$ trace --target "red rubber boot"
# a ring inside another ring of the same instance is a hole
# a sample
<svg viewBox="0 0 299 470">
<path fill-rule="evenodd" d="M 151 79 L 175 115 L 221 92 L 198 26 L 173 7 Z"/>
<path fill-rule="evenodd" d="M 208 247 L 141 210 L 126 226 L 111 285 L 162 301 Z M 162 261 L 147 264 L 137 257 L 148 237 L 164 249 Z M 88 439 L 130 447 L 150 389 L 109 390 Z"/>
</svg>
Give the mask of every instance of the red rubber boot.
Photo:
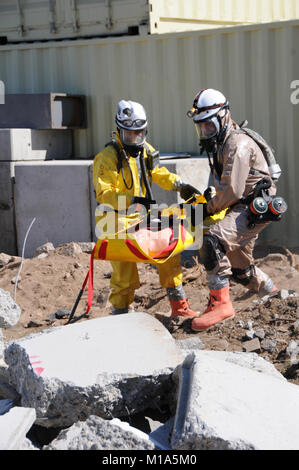
<svg viewBox="0 0 299 470">
<path fill-rule="evenodd" d="M 179 316 L 189 318 L 198 316 L 198 312 L 191 310 L 189 302 L 187 298 L 183 298 L 185 299 L 177 300 L 170 300 L 171 310 L 172 308 L 171 318 L 177 317 Z"/>
<path fill-rule="evenodd" d="M 221 289 L 214 290 L 210 290 L 210 298 L 208 306 L 204 313 L 197 318 L 193 319 L 191 327 L 193 331 L 201 331 L 206 330 L 214 325 L 222 322 L 235 316 L 235 312 L 229 295 L 229 284 L 227 286 Z"/>
</svg>

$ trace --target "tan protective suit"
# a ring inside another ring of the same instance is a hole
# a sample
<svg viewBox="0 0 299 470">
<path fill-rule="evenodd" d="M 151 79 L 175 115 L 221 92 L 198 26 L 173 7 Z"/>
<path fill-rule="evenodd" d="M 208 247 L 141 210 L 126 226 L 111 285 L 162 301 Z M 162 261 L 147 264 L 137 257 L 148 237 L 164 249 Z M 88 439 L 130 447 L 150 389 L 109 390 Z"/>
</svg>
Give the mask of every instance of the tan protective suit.
<svg viewBox="0 0 299 470">
<path fill-rule="evenodd" d="M 136 213 L 129 215 L 124 212 L 132 203 L 133 196 L 140 196 L 145 197 L 146 191 L 144 184 L 140 185 L 140 180 L 136 158 L 128 155 L 133 177 L 133 185 L 129 191 L 125 185 L 121 171 L 118 171 L 117 164 L 118 162 L 117 153 L 113 146 L 109 145 L 96 155 L 93 166 L 93 182 L 97 200 L 101 204 L 105 204 L 111 207 L 111 212 L 103 212 L 98 216 L 96 216 L 96 224 L 106 231 L 115 233 L 127 227 L 139 219 L 140 214 Z M 121 309 L 130 305 L 134 299 L 134 291 L 140 287 L 139 277 L 136 263 L 132 263 L 115 261 L 111 261 L 113 271 L 110 282 L 111 290 L 109 300 L 114 307 Z M 182 285 L 182 272 L 180 264 L 180 257 L 178 254 L 165 263 L 158 266 L 160 285 L 165 288 L 172 288 Z M 164 167 L 157 167 L 150 172 L 147 170 L 148 179 L 159 185 L 162 189 L 171 190 L 174 188 L 174 183 L 180 178 L 175 174 L 171 173 Z M 131 182 L 131 176 L 129 168 L 125 161 L 123 167 L 125 180 L 130 188 Z M 107 213 L 110 218 L 112 230 L 107 227 Z M 119 146 L 122 146 L 118 133 L 116 135 L 116 140 Z M 118 204 L 121 196 L 123 197 L 123 203 L 120 208 Z M 144 158 L 147 163 L 148 156 L 144 148 Z M 155 150 L 153 147 L 147 143 L 151 152 Z"/>
<path fill-rule="evenodd" d="M 238 280 L 244 280 L 247 288 L 257 292 L 262 290 L 271 280 L 267 275 L 254 265 L 253 252 L 254 245 L 259 233 L 270 223 L 258 224 L 253 228 L 248 228 L 247 206 L 238 202 L 241 198 L 252 194 L 255 184 L 265 176 L 270 177 L 267 163 L 262 152 L 254 140 L 244 134 L 231 134 L 236 130 L 241 128 L 233 121 L 229 112 L 226 118 L 228 129 L 224 142 L 217 155 L 218 161 L 223 169 L 220 181 L 214 170 L 214 183 L 216 190 L 216 196 L 207 203 L 207 212 L 212 214 L 228 207 L 230 208 L 225 218 L 210 229 L 209 234 L 216 236 L 225 249 L 226 255 L 219 260 L 217 266 L 211 271 L 207 272 L 208 276 L 217 274 L 220 278 L 226 278 L 240 270 Z M 276 194 L 276 189 L 273 181 L 269 194 Z M 260 174 L 251 174 L 249 169 L 253 169 Z"/>
</svg>

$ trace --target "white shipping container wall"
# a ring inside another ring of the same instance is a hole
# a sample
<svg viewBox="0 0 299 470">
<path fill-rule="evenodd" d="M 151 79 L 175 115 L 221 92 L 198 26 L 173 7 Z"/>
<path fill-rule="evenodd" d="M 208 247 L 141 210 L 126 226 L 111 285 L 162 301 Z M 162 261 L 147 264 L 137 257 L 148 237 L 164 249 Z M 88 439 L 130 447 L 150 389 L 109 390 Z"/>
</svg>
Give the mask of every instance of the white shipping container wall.
<svg viewBox="0 0 299 470">
<path fill-rule="evenodd" d="M 0 36 L 6 36 L 9 41 L 51 40 L 84 36 L 105 36 L 119 34 L 128 34 L 130 27 L 140 27 L 140 32 L 147 33 L 149 26 L 149 9 L 148 0 L 13 0 L 0 0 Z"/>
<path fill-rule="evenodd" d="M 7 93 L 25 93 L 62 92 L 86 95 L 88 108 L 88 129 L 75 132 L 75 154 L 77 158 L 91 158 L 110 140 L 110 133 L 114 128 L 114 118 L 117 102 L 122 98 L 135 100 L 144 104 L 149 118 L 149 141 L 163 152 L 188 152 L 197 155 L 199 149 L 193 124 L 186 116 L 186 111 L 192 104 L 194 95 L 203 87 L 213 87 L 220 90 L 229 98 L 233 117 L 237 122 L 248 119 L 250 127 L 261 133 L 274 148 L 283 172 L 279 185 L 279 192 L 287 199 L 289 210 L 282 223 L 272 225 L 265 233 L 269 240 L 298 246 L 299 211 L 296 190 L 299 178 L 299 166 L 297 154 L 299 143 L 299 91 L 299 20 L 272 24 L 245 26 L 197 32 L 153 36 L 145 38 L 119 38 L 0 47 L 0 78 L 5 84 Z"/>
<path fill-rule="evenodd" d="M 75 38 L 89 36 L 106 36 L 120 34 L 135 34 L 144 35 L 196 30 L 236 25 L 290 20 L 299 18 L 299 0 L 171 0 L 0 0 L 0 36 L 3 42 L 6 37 L 9 42 L 37 40 L 56 40 L 62 38 Z"/>
<path fill-rule="evenodd" d="M 204 29 L 219 27 L 245 24 L 284 21 L 299 18 L 299 0 L 191 0 L 150 0 L 151 7 L 150 20 L 150 29 L 152 34 L 157 33 L 162 33 Z"/>
</svg>

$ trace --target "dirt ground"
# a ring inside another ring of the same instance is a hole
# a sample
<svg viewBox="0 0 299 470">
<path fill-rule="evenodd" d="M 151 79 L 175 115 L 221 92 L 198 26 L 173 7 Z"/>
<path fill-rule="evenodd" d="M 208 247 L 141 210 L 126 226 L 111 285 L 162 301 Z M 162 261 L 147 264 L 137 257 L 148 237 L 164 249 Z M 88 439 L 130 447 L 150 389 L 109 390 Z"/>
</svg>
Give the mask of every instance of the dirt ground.
<svg viewBox="0 0 299 470">
<path fill-rule="evenodd" d="M 236 313 L 235 318 L 205 332 L 195 333 L 190 328 L 190 320 L 170 320 L 168 316 L 170 312 L 165 290 L 160 287 L 156 269 L 152 265 L 140 263 L 139 268 L 141 287 L 136 293 L 134 305 L 135 311 L 143 311 L 155 316 L 165 325 L 175 339 L 182 339 L 198 336 L 208 350 L 246 351 L 252 343 L 248 321 L 252 323 L 252 327 L 255 332 L 254 341 L 255 347 L 254 351 L 267 360 L 271 361 L 280 372 L 290 381 L 299 385 L 299 369 L 298 358 L 290 354 L 288 347 L 292 341 L 299 342 L 299 297 L 289 297 L 285 299 L 274 297 L 260 304 L 258 295 L 249 295 L 245 288 L 232 282 L 231 287 L 231 294 Z M 59 319 L 55 314 L 60 308 L 71 311 L 88 270 L 90 253 L 81 251 L 66 255 L 65 245 L 57 248 L 42 258 L 25 259 L 22 268 L 16 291 L 16 301 L 23 311 L 16 327 L 3 331 L 4 341 L 10 341 L 51 327 L 64 325 L 67 321 L 67 317 Z M 291 251 L 282 247 L 266 247 L 261 245 L 255 248 L 255 256 L 257 265 L 270 275 L 279 289 L 295 290 L 299 295 L 299 248 Z M 193 310 L 202 312 L 207 304 L 208 294 L 204 269 L 196 257 L 185 258 L 183 269 L 184 287 Z M 109 281 L 111 274 L 110 262 L 104 261 L 95 261 L 94 270 L 94 291 L 93 304 L 89 317 L 90 319 L 109 315 L 111 307 L 107 301 L 109 293 Z M 16 277 L 20 269 L 20 259 L 13 259 L 7 265 L 0 269 L 0 288 L 10 292 L 14 299 Z M 76 317 L 84 313 L 87 302 L 87 290 L 86 288 L 76 313 Z"/>
</svg>

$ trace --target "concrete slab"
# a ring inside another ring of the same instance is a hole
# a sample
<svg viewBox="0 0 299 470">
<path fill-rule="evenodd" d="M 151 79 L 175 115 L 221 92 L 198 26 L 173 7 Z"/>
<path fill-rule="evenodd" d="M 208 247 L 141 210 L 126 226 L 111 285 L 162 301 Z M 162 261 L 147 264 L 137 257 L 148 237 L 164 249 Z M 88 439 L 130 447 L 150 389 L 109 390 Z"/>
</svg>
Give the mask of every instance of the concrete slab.
<svg viewBox="0 0 299 470">
<path fill-rule="evenodd" d="M 204 351 L 199 351 L 187 357 L 183 365 L 176 370 L 174 376 L 180 383 L 177 411 L 171 443 L 173 449 L 186 450 L 295 450 L 299 450 L 299 386 L 269 375 L 229 362 L 204 354 Z"/>
<path fill-rule="evenodd" d="M 4 415 L 0 417 L 0 450 L 20 450 L 24 443 L 27 433 L 32 426 L 35 420 L 36 414 L 34 409 L 18 407 L 14 407 Z"/>
<path fill-rule="evenodd" d="M 15 197 L 18 253 L 22 253 L 23 242 L 27 231 L 33 219 L 37 218 L 27 239 L 25 257 L 32 257 L 36 249 L 48 241 L 53 243 L 55 247 L 61 244 L 73 241 L 87 242 L 91 240 L 91 223 L 89 194 L 90 194 L 88 173 L 89 161 L 69 161 L 28 162 L 16 163 L 15 168 L 16 193 Z"/>
<path fill-rule="evenodd" d="M 61 427 L 68 426 L 93 414 L 106 418 L 126 416 L 130 413 L 136 413 L 165 400 L 168 394 L 173 388 L 171 377 L 173 370 L 182 362 L 184 357 L 167 329 L 157 320 L 149 314 L 138 312 L 122 315 L 99 318 L 65 326 L 48 329 L 41 333 L 17 340 L 5 349 L 5 360 L 8 365 L 10 382 L 21 395 L 21 405 L 35 408 L 37 412 L 37 424 L 47 427 Z"/>
<path fill-rule="evenodd" d="M 43 130 L 21 129 L 0 129 L 0 161 L 23 161 L 57 159 L 66 159 L 71 158 L 73 154 L 72 135 L 72 130 Z"/>
<path fill-rule="evenodd" d="M 0 212 L 1 228 L 0 247 L 0 251 L 12 255 L 16 255 L 17 247 L 16 233 L 15 224 L 14 201 L 14 164 L 12 163 L 0 161 Z"/>
<path fill-rule="evenodd" d="M 288 381 L 275 367 L 272 363 L 264 359 L 256 353 L 250 353 L 234 351 L 215 351 L 205 350 L 201 352 L 201 357 L 207 356 L 207 358 L 218 359 L 222 360 L 236 364 L 240 366 L 249 368 L 258 372 L 270 375 L 284 381 Z"/>
<path fill-rule="evenodd" d="M 78 422 L 74 424 L 69 428 L 60 432 L 57 438 L 50 444 L 43 447 L 43 450 L 133 450 L 155 450 L 155 444 L 151 441 L 147 435 L 140 431 L 117 419 L 105 420 L 97 416 L 92 415 L 84 422 Z"/>
</svg>

